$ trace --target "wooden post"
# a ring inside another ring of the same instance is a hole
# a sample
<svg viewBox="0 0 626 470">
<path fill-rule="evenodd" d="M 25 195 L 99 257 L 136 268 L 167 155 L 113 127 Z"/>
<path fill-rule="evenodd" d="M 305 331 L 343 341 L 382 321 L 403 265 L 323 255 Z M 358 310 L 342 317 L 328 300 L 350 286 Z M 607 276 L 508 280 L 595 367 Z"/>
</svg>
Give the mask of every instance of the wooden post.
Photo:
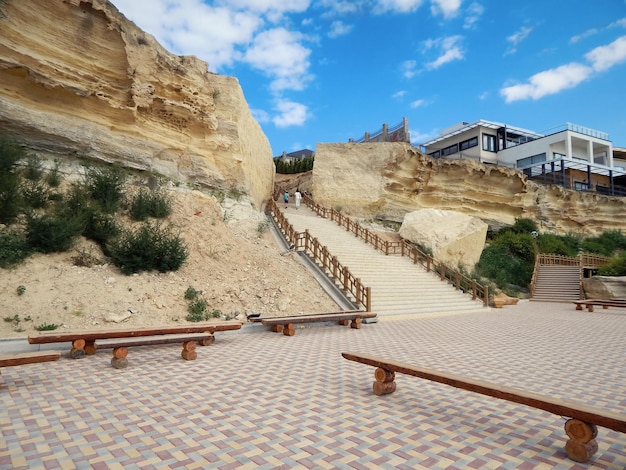
<svg viewBox="0 0 626 470">
<path fill-rule="evenodd" d="M 373 384 L 373 390 L 376 395 L 379 396 L 393 393 L 396 389 L 395 376 L 395 372 L 381 368 L 377 368 L 374 375 L 376 380 Z"/>
<path fill-rule="evenodd" d="M 565 446 L 566 452 L 569 458 L 577 462 L 584 463 L 588 461 L 598 450 L 598 445 L 595 439 L 598 433 L 597 428 L 594 424 L 589 423 L 576 419 L 570 419 L 564 424 L 565 431 L 569 438 Z"/>
</svg>

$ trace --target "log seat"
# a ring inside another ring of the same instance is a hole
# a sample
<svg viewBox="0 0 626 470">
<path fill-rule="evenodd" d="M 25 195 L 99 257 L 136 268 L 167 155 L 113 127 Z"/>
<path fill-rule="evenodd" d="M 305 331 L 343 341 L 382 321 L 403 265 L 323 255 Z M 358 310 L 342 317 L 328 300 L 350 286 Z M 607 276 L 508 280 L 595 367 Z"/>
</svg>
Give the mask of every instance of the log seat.
<svg viewBox="0 0 626 470">
<path fill-rule="evenodd" d="M 573 301 L 576 310 L 583 310 L 583 306 L 590 312 L 594 312 L 594 306 L 602 306 L 604 310 L 612 307 L 622 308 L 626 307 L 626 300 L 618 299 L 588 299 L 584 300 Z"/>
<path fill-rule="evenodd" d="M 597 450 L 597 426 L 602 426 L 626 434 L 626 414 L 613 412 L 566 399 L 529 392 L 484 381 L 472 379 L 396 361 L 391 361 L 371 355 L 344 351 L 341 355 L 346 359 L 375 367 L 375 381 L 373 385 L 374 395 L 384 395 L 392 393 L 396 390 L 395 373 L 401 373 L 489 396 L 540 409 L 569 419 L 564 424 L 565 431 L 569 438 L 565 447 L 568 457 L 574 461 L 583 463 L 589 460 Z"/>
<path fill-rule="evenodd" d="M 322 322 L 328 322 L 326 321 L 336 322 L 341 325 L 346 325 L 350 324 L 351 328 L 360 329 L 362 320 L 365 319 L 375 318 L 378 314 L 365 311 L 344 311 L 344 312 L 298 315 L 282 317 L 275 317 L 254 319 L 255 322 L 260 322 L 265 326 L 269 326 L 273 332 L 281 332 L 287 336 L 291 336 L 295 335 L 295 325 L 298 324 Z"/>
<path fill-rule="evenodd" d="M 10 354 L 0 354 L 0 368 L 17 366 L 22 365 L 35 363 L 55 361 L 60 358 L 60 352 L 55 350 L 50 350 L 46 351 L 39 351 Z"/>
<path fill-rule="evenodd" d="M 119 368 L 126 367 L 127 348 L 133 346 L 179 342 L 183 342 L 183 359 L 192 360 L 196 358 L 195 347 L 199 340 L 204 346 L 213 343 L 215 331 L 239 330 L 243 323 L 238 321 L 223 321 L 221 322 L 207 322 L 179 325 L 156 326 L 119 329 L 58 331 L 46 331 L 31 335 L 27 338 L 30 344 L 38 344 L 72 342 L 70 356 L 76 359 L 95 354 L 98 348 L 108 347 L 113 349 L 112 366 Z M 103 340 L 115 340 L 108 343 Z M 121 361 L 114 361 L 114 359 L 124 359 Z"/>
</svg>

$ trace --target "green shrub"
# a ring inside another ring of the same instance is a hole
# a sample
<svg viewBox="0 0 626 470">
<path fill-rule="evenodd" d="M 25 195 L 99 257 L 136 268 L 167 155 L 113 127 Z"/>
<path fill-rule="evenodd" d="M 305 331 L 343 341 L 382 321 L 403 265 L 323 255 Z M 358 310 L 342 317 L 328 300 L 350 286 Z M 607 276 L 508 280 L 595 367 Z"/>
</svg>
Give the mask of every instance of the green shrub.
<svg viewBox="0 0 626 470">
<path fill-rule="evenodd" d="M 37 209 L 47 207 L 50 197 L 50 192 L 48 187 L 44 184 L 40 182 L 31 180 L 28 180 L 22 184 L 20 188 L 22 202 L 26 208 Z"/>
<path fill-rule="evenodd" d="M 547 253 L 571 257 L 575 257 L 578 255 L 580 242 L 579 239 L 572 235 L 564 236 L 549 234 L 540 234 L 537 238 L 538 251 L 541 253 Z"/>
<path fill-rule="evenodd" d="M 111 214 L 117 211 L 123 199 L 126 176 L 123 169 L 117 166 L 110 166 L 106 167 L 86 167 L 85 172 L 85 185 L 91 195 L 92 199 L 96 201 L 104 212 Z"/>
<path fill-rule="evenodd" d="M 24 150 L 7 137 L 0 136 L 0 223 L 5 224 L 10 224 L 14 222 L 21 210 L 21 205 L 20 194 L 18 190 L 20 181 L 17 169 L 18 162 L 26 158 L 26 154 Z"/>
<path fill-rule="evenodd" d="M 52 324 L 45 323 L 35 326 L 36 331 L 49 331 L 58 329 L 61 325 L 56 324 Z"/>
<path fill-rule="evenodd" d="M 157 270 L 161 272 L 174 271 L 180 268 L 188 256 L 188 250 L 183 240 L 168 227 L 162 227 L 158 224 L 144 223 L 139 229 L 132 231 L 125 231 L 116 239 L 111 242 L 108 251 L 114 264 L 125 274 L 129 274 L 144 271 Z"/>
<path fill-rule="evenodd" d="M 93 211 L 87 212 L 85 227 L 82 233 L 85 237 L 96 242 L 104 247 L 109 242 L 121 234 L 121 229 L 118 223 L 114 217 L 108 214 Z"/>
<path fill-rule="evenodd" d="M 26 160 L 25 167 L 23 171 L 24 177 L 28 180 L 35 182 L 39 182 L 43 175 L 42 163 L 38 156 L 33 155 L 29 155 Z"/>
<path fill-rule="evenodd" d="M 0 268 L 8 269 L 17 265 L 24 261 L 30 254 L 31 250 L 27 241 L 23 233 L 14 230 L 2 229 L 0 232 Z"/>
<path fill-rule="evenodd" d="M 198 291 L 194 288 L 190 286 L 186 289 L 184 296 L 185 299 L 188 300 L 192 300 L 197 298 L 198 296 Z"/>
<path fill-rule="evenodd" d="M 201 298 L 197 298 L 189 303 L 188 308 L 188 315 L 186 316 L 186 320 L 192 322 L 197 322 L 206 321 L 208 318 L 208 314 L 206 311 L 207 306 L 205 300 Z"/>
<path fill-rule="evenodd" d="M 63 252 L 69 250 L 78 236 L 80 235 L 83 229 L 83 224 L 80 218 L 76 217 L 70 218 L 59 216 L 42 215 L 40 216 L 29 214 L 27 218 L 26 226 L 27 232 L 26 238 L 30 247 L 34 250 L 42 253 Z"/>
<path fill-rule="evenodd" d="M 138 221 L 145 221 L 148 217 L 159 218 L 164 218 L 168 216 L 172 213 L 172 206 L 171 199 L 160 191 L 153 191 L 142 187 L 136 194 L 131 203 L 130 208 L 130 214 L 132 219 Z"/>
<path fill-rule="evenodd" d="M 610 231 L 607 231 L 596 237 L 592 237 L 584 239 L 581 244 L 581 247 L 584 252 L 599 254 L 605 256 L 612 256 L 622 251 L 626 250 L 626 238 L 622 232 L 618 230 L 614 230 Z"/>
<path fill-rule="evenodd" d="M 602 276 L 626 276 L 626 254 L 621 255 L 613 258 L 606 264 L 598 269 L 598 274 Z"/>
<path fill-rule="evenodd" d="M 53 167 L 47 173 L 45 179 L 46 183 L 51 187 L 55 188 L 60 186 L 61 182 L 61 178 L 59 170 L 59 162 L 55 161 Z"/>
<path fill-rule="evenodd" d="M 80 217 L 86 219 L 88 219 L 94 211 L 91 202 L 91 197 L 89 189 L 86 185 L 78 183 L 74 183 L 67 192 L 60 202 L 60 213 L 67 217 Z"/>
</svg>

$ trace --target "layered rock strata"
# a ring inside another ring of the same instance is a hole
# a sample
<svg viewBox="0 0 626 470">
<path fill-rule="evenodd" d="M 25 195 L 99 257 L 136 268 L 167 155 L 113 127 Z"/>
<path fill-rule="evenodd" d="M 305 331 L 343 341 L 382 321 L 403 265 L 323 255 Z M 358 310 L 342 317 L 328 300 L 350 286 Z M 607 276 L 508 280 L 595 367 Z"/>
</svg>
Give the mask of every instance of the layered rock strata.
<svg viewBox="0 0 626 470">
<path fill-rule="evenodd" d="M 176 56 L 165 50 L 155 39 L 128 20 L 107 0 L 50 0 L 43 3 L 33 0 L 2 0 L 0 7 L 0 128 L 42 156 L 61 159 L 66 156 L 119 163 L 130 168 L 163 174 L 177 181 L 194 183 L 202 187 L 235 190 L 249 195 L 258 208 L 272 192 L 274 169 L 269 142 L 250 112 L 237 78 L 209 73 L 207 64 L 192 56 Z"/>
<path fill-rule="evenodd" d="M 541 185 L 528 180 L 526 176 L 512 168 L 481 164 L 472 160 L 433 159 L 420 153 L 415 147 L 405 143 L 334 143 L 336 144 L 317 144 L 312 182 L 312 190 L 317 202 L 326 206 L 340 209 L 349 215 L 366 218 L 377 218 L 402 222 L 406 213 L 426 208 L 455 211 L 480 218 L 494 228 L 513 224 L 516 218 L 528 218 L 535 221 L 542 232 L 571 233 L 592 236 L 608 230 L 626 230 L 626 198 L 610 197 L 594 193 L 569 190 L 555 185 Z"/>
</svg>

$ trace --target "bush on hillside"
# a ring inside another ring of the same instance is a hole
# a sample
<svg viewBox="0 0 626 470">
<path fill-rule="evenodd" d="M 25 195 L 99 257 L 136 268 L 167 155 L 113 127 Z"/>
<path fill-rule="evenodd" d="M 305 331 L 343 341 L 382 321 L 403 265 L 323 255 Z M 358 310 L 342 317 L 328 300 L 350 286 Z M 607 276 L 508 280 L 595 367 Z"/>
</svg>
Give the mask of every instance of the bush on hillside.
<svg viewBox="0 0 626 470">
<path fill-rule="evenodd" d="M 626 254 L 622 254 L 611 259 L 607 264 L 603 266 L 598 269 L 598 275 L 605 276 L 626 276 Z"/>
<path fill-rule="evenodd" d="M 115 213 L 120 206 L 124 196 L 124 191 L 126 180 L 126 175 L 123 169 L 114 165 L 105 167 L 85 167 L 84 183 L 90 194 L 92 199 L 97 202 L 102 211 L 109 214 Z"/>
<path fill-rule="evenodd" d="M 141 188 L 134 197 L 130 205 L 130 214 L 132 219 L 136 221 L 144 221 L 150 217 L 157 218 L 164 218 L 168 216 L 172 213 L 172 206 L 171 199 L 161 192 L 144 188 Z"/>
<path fill-rule="evenodd" d="M 19 264 L 23 261 L 30 255 L 31 251 L 26 238 L 23 233 L 14 230 L 2 229 L 0 232 L 0 268 L 9 269 Z"/>
<path fill-rule="evenodd" d="M 157 270 L 161 272 L 174 271 L 180 268 L 188 256 L 188 249 L 179 235 L 173 233 L 170 227 L 163 227 L 159 224 L 144 223 L 141 227 L 133 231 L 125 231 L 117 238 L 112 241 L 108 247 L 108 251 L 113 262 L 125 275 L 145 271 Z"/>
<path fill-rule="evenodd" d="M 17 167 L 18 161 L 26 159 L 26 151 L 7 137 L 0 136 L 0 223 L 5 224 L 10 224 L 14 222 L 20 213 L 21 209 L 21 203 L 19 189 L 20 180 Z"/>
<path fill-rule="evenodd" d="M 38 215 L 28 214 L 26 221 L 26 238 L 29 246 L 34 250 L 42 253 L 63 252 L 69 250 L 83 229 L 83 223 L 79 217 L 70 218 L 56 215 Z"/>
<path fill-rule="evenodd" d="M 605 256 L 612 256 L 626 250 L 626 236 L 620 231 L 614 230 L 612 231 L 607 231 L 596 237 L 587 238 L 581 242 L 581 249 L 585 252 L 599 254 Z"/>
</svg>

